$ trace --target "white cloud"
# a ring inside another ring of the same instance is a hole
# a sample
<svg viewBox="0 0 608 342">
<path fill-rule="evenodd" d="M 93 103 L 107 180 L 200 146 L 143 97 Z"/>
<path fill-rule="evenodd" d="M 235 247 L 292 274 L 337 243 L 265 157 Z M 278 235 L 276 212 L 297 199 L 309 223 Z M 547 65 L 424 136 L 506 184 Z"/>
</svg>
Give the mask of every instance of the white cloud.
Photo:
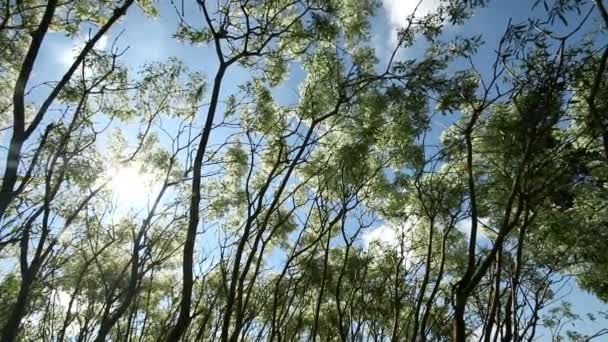
<svg viewBox="0 0 608 342">
<path fill-rule="evenodd" d="M 71 65 L 76 58 L 80 50 L 75 46 L 70 47 L 65 49 L 61 49 L 58 54 L 58 58 L 59 62 L 63 65 Z"/>
<path fill-rule="evenodd" d="M 478 219 L 477 242 L 478 245 L 482 245 L 487 246 L 491 245 L 491 241 L 485 233 L 484 235 L 484 226 L 491 226 L 489 218 L 482 217 Z M 472 222 L 470 218 L 460 221 L 456 224 L 456 228 L 463 233 L 468 237 L 470 237 Z"/>
<path fill-rule="evenodd" d="M 382 0 L 382 5 L 387 19 L 384 24 L 384 28 L 375 34 L 374 41 L 377 51 L 392 51 L 395 47 L 398 41 L 398 29 L 407 26 L 407 18 L 415 12 L 415 17 L 421 17 L 428 14 L 438 8 L 441 0 L 423 0 L 418 6 L 419 0 Z M 404 54 L 403 49 L 397 55 Z"/>
<path fill-rule="evenodd" d="M 106 35 L 102 35 L 95 45 L 95 48 L 99 50 L 105 50 L 107 46 L 108 42 L 108 38 Z"/>
<path fill-rule="evenodd" d="M 371 231 L 365 233 L 362 237 L 364 247 L 367 251 L 369 249 L 370 245 L 375 244 L 386 247 L 392 247 L 396 246 L 398 242 L 398 238 L 395 226 L 391 224 L 385 224 Z"/>
<path fill-rule="evenodd" d="M 382 3 L 390 23 L 393 28 L 405 26 L 407 17 L 411 15 L 414 11 L 420 0 L 382 0 Z M 416 12 L 416 16 L 420 17 L 427 14 L 438 7 L 440 2 L 439 0 L 422 0 Z"/>
<path fill-rule="evenodd" d="M 412 217 L 399 225 L 387 222 L 375 229 L 364 233 L 362 237 L 364 250 L 369 250 L 374 247 L 379 247 L 382 249 L 388 249 L 401 248 L 401 246 L 406 250 L 411 250 L 412 241 L 414 237 L 413 234 L 418 224 L 418 219 Z"/>
<path fill-rule="evenodd" d="M 403 247 L 403 253 L 412 257 L 411 253 L 414 241 L 418 241 L 421 237 L 420 232 L 416 233 L 417 228 L 425 228 L 427 225 L 420 225 L 419 219 L 413 216 L 405 222 L 399 225 L 387 222 L 380 226 L 372 230 L 365 232 L 362 236 L 363 249 L 369 252 L 381 253 L 385 250 L 392 250 Z M 481 217 L 479 221 L 477 239 L 477 244 L 481 246 L 491 246 L 492 242 L 484 232 L 491 224 L 489 219 Z M 457 223 L 456 228 L 468 237 L 470 236 L 471 226 L 471 220 L 468 218 Z"/>
<path fill-rule="evenodd" d="M 71 294 L 65 291 L 58 289 L 60 290 L 55 290 L 54 293 L 53 300 L 54 298 L 55 305 L 59 306 L 64 309 L 68 309 L 69 303 L 71 299 Z"/>
<path fill-rule="evenodd" d="M 416 223 L 409 220 L 400 225 L 395 225 L 390 223 L 386 223 L 371 231 L 365 233 L 362 237 L 364 250 L 374 256 L 381 256 L 388 251 L 400 253 L 406 267 L 410 267 L 416 259 L 416 254 L 412 247 L 414 236 L 413 232 L 416 227 Z"/>
<path fill-rule="evenodd" d="M 59 62 L 63 65 L 68 66 L 72 64 L 82 50 L 89 38 L 88 37 L 80 36 L 69 46 L 62 48 L 58 50 L 57 58 Z M 108 38 L 106 35 L 102 35 L 95 45 L 95 49 L 101 51 L 105 50 L 107 46 L 108 42 Z"/>
</svg>

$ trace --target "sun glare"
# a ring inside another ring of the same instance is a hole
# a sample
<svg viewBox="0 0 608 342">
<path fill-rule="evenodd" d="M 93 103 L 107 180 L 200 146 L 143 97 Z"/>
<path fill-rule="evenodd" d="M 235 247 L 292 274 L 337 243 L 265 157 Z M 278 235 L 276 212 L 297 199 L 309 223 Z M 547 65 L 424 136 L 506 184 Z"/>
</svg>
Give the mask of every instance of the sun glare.
<svg viewBox="0 0 608 342">
<path fill-rule="evenodd" d="M 114 201 L 122 208 L 131 208 L 141 206 L 146 204 L 148 200 L 154 196 L 155 180 L 152 174 L 143 172 L 137 164 L 112 169 L 109 173 L 110 181 L 109 185 Z"/>
</svg>

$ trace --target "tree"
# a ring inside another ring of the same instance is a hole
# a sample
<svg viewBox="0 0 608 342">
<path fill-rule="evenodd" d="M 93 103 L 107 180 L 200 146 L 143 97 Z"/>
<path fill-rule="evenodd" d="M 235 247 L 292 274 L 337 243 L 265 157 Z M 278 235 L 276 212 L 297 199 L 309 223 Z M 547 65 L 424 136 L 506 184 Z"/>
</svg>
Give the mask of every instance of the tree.
<svg viewBox="0 0 608 342">
<path fill-rule="evenodd" d="M 0 317 L 1 341 L 261 341 L 531 341 L 549 335 L 556 340 L 590 341 L 606 335 L 605 328 L 592 332 L 564 328 L 573 321 L 603 321 L 606 313 L 574 313 L 563 288 L 575 283 L 606 301 L 608 261 L 603 255 L 606 220 L 606 126 L 603 118 L 607 48 L 601 44 L 608 18 L 603 1 L 537 1 L 527 21 L 510 21 L 499 39 L 484 47 L 484 35 L 457 36 L 448 31 L 453 26 L 468 27 L 469 17 L 493 2 L 445 1 L 426 14 L 419 3 L 398 29 L 386 52 L 371 48 L 381 2 L 345 0 L 239 0 L 175 2 L 70 0 L 66 1 L 5 1 L 0 6 L 2 97 L 0 105 L 5 163 L 0 196 Z M 201 66 L 175 58 L 135 66 L 126 56 L 117 28 L 129 20 L 136 6 L 146 15 L 171 19 L 177 41 L 209 53 L 210 76 L 197 71 Z M 52 31 L 80 41 L 85 30 L 90 30 L 72 63 L 57 81 L 34 77 Z M 107 49 L 99 43 L 113 34 L 114 43 Z M 491 49 L 492 63 L 478 62 Z M 236 85 L 230 75 L 239 75 Z"/>
</svg>

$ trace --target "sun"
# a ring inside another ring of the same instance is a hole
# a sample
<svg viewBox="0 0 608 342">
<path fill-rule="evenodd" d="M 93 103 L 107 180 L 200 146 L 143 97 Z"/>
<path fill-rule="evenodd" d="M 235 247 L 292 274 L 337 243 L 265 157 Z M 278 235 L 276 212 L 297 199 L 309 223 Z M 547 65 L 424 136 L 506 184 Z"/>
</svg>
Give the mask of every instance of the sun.
<svg viewBox="0 0 608 342">
<path fill-rule="evenodd" d="M 140 165 L 136 164 L 117 167 L 108 171 L 109 181 L 109 188 L 112 194 L 112 198 L 120 208 L 124 209 L 141 207 L 148 203 L 149 199 L 154 198 L 154 190 L 158 187 L 158 183 L 152 174 L 144 171 Z"/>
</svg>

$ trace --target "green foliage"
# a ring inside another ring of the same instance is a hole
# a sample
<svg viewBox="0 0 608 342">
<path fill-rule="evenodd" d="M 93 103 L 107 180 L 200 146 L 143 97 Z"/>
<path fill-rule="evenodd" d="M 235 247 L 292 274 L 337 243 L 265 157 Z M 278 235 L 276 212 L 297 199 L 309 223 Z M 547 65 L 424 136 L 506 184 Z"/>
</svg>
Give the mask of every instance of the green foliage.
<svg viewBox="0 0 608 342">
<path fill-rule="evenodd" d="M 139 0 L 107 31 L 113 34 L 122 20 L 129 21 L 135 9 L 150 17 L 178 16 L 172 33 L 184 46 L 194 46 L 217 71 L 207 80 L 198 66 L 175 58 L 135 66 L 116 50 L 92 49 L 66 83 L 51 81 L 37 86 L 41 54 L 25 60 L 50 0 L 0 3 L 0 91 L 0 119 L 5 155 L 17 152 L 16 160 L 7 159 L 0 197 L 0 330 L 3 340 L 172 340 L 182 304 L 187 317 L 182 340 L 452 341 L 460 300 L 464 300 L 464 338 L 473 340 L 486 330 L 503 339 L 531 340 L 548 331 L 555 340 L 585 341 L 593 337 L 569 328 L 572 322 L 603 320 L 605 314 L 582 315 L 561 299 L 562 282 L 570 280 L 608 302 L 608 257 L 604 256 L 608 210 L 608 173 L 603 142 L 607 91 L 597 31 L 583 14 L 592 7 L 585 1 L 536 2 L 540 9 L 527 23 L 511 25 L 495 48 L 481 50 L 486 35 L 469 36 L 445 30 L 467 30 L 468 19 L 485 1 L 441 0 L 434 10 L 403 19 L 392 48 L 380 51 L 372 30 L 380 19 L 382 0 L 230 0 L 190 3 L 197 11 L 164 13 L 166 3 Z M 47 42 L 49 32 L 58 32 L 80 43 L 83 30 L 103 27 L 124 2 L 104 0 L 70 0 L 57 3 L 48 29 L 39 38 Z M 572 26 L 572 19 L 581 23 L 572 35 L 556 37 L 554 33 Z M 32 68 L 24 89 L 20 95 L 19 75 Z M 24 132 L 14 129 L 22 106 Z M 492 51 L 492 63 L 475 64 Z M 14 182 L 9 185 L 11 168 L 16 169 Z M 585 34 L 581 43 L 570 39 Z"/>
</svg>

